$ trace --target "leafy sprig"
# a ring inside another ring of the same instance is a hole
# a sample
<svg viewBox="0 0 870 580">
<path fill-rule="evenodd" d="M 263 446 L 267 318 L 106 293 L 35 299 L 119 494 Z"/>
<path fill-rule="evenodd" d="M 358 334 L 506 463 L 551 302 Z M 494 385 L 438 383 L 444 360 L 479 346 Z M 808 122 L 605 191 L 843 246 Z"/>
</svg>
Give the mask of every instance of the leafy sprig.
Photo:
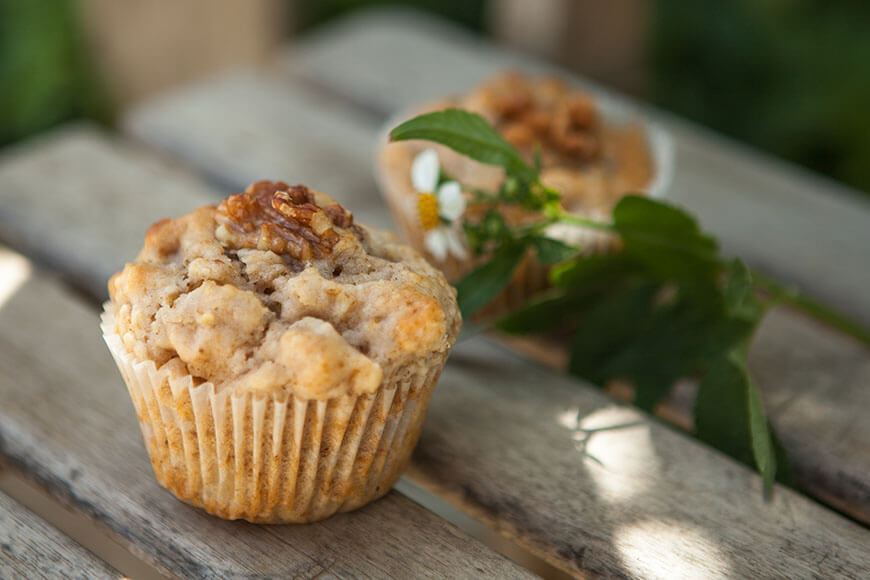
<svg viewBox="0 0 870 580">
<path fill-rule="evenodd" d="M 572 337 L 568 372 L 602 386 L 612 379 L 628 379 L 634 386 L 635 404 L 650 411 L 666 397 L 677 380 L 688 377 L 699 378 L 694 414 L 695 436 L 759 470 L 769 492 L 775 479 L 789 481 L 788 464 L 767 420 L 760 393 L 747 368 L 747 354 L 754 332 L 771 304 L 786 302 L 816 315 L 869 343 L 870 337 L 828 309 L 749 271 L 743 261 L 722 258 L 715 240 L 683 209 L 642 196 L 626 195 L 614 208 L 611 221 L 598 221 L 567 213 L 561 206 L 559 193 L 540 182 L 539 163 L 531 167 L 480 115 L 453 109 L 421 115 L 396 127 L 390 134 L 392 140 L 422 139 L 439 143 L 482 163 L 502 167 L 506 175 L 497 192 L 474 191 L 475 202 L 485 207 L 483 218 L 463 222 L 468 245 L 483 263 L 457 283 L 459 305 L 465 318 L 474 315 L 505 288 L 523 257 L 532 251 L 543 264 L 555 264 L 550 273 L 552 288 L 495 323 L 500 330 L 513 333 L 569 332 Z M 608 232 L 621 239 L 621 250 L 590 254 L 547 235 L 548 227 L 560 223 Z M 507 223 L 501 210 L 514 205 L 540 217 L 537 221 L 518 226 Z"/>
</svg>

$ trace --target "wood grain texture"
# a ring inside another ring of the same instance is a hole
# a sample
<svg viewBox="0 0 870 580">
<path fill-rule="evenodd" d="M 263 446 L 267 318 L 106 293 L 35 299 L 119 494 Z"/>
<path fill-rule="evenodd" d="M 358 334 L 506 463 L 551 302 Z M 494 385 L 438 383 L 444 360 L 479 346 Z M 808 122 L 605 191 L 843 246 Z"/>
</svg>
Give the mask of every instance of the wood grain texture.
<svg viewBox="0 0 870 580">
<path fill-rule="evenodd" d="M 784 309 L 774 309 L 766 318 L 759 329 L 749 356 L 750 369 L 763 390 L 771 421 L 792 458 L 795 482 L 798 487 L 811 490 L 816 497 L 866 524 L 870 524 L 870 421 L 866 415 L 870 405 L 870 352 L 866 346 L 811 319 Z"/>
<path fill-rule="evenodd" d="M 292 75 L 309 80 L 321 88 L 328 89 L 385 119 L 405 108 L 449 95 L 467 91 L 487 76 L 507 68 L 546 70 L 540 62 L 516 52 L 500 49 L 448 23 L 410 10 L 375 9 L 358 12 L 349 17 L 335 21 L 296 41 L 288 47 L 280 63 Z"/>
<path fill-rule="evenodd" d="M 870 540 L 870 532 L 789 491 L 778 487 L 773 504 L 762 503 L 759 476 L 639 413 L 618 406 L 592 387 L 540 368 L 480 337 L 462 345 L 448 365 L 432 403 L 424 435 L 415 460 L 416 470 L 428 483 L 571 574 L 651 578 L 680 568 L 706 578 L 744 576 L 857 577 L 870 562 L 863 548 Z M 230 563 L 262 562 L 273 571 L 306 575 L 349 568 L 345 553 L 364 574 L 399 573 L 403 564 L 424 567 L 441 558 L 463 566 L 488 553 L 443 555 L 465 543 L 470 551 L 480 548 L 395 494 L 361 512 L 308 527 L 259 527 L 217 520 L 178 503 L 154 483 L 122 384 L 97 336 L 95 312 L 71 300 L 52 285 L 33 281 L 16 293 L 0 312 L 0 366 L 5 404 L 0 413 L 5 452 L 27 471 L 114 529 L 130 546 L 145 546 L 149 563 L 158 559 L 177 574 L 200 574 L 197 563 L 208 562 L 214 574 L 255 568 L 232 568 Z M 586 451 L 604 461 L 602 467 L 577 451 L 572 419 L 579 413 L 586 428 L 640 421 L 630 428 L 595 434 Z M 404 541 L 424 544 L 433 551 L 416 556 L 413 565 L 398 554 Z M 91 255 L 96 262 L 109 253 L 106 248 Z M 117 242 L 95 233 L 105 246 Z M 50 359 L 35 358 L 40 352 L 52 352 Z M 282 564 L 267 556 L 282 553 Z M 141 234 L 130 230 L 125 235 L 137 239 Z M 318 546 L 330 546 L 324 557 Z"/>
<path fill-rule="evenodd" d="M 62 274 L 97 297 L 107 297 L 106 282 L 109 276 L 135 257 L 141 247 L 147 227 L 161 218 L 180 215 L 200 205 L 214 202 L 222 197 L 186 170 L 142 149 L 114 138 L 90 125 L 72 125 L 6 150 L 0 158 L 0 238 Z"/>
<path fill-rule="evenodd" d="M 692 210 L 706 227 L 720 238 L 724 251 L 744 257 L 749 263 L 824 300 L 870 327 L 870 270 L 865 253 L 870 246 L 870 204 L 857 192 L 708 132 L 697 126 L 639 104 L 562 71 L 579 86 L 626 107 L 639 110 L 673 134 L 676 147 L 675 173 L 670 198 Z M 288 48 L 281 63 L 288 72 L 387 118 L 403 109 L 447 95 L 466 91 L 490 75 L 510 67 L 535 73 L 560 71 L 556 68 L 487 43 L 447 23 L 409 11 L 375 10 L 362 12 L 324 28 Z"/>
<path fill-rule="evenodd" d="M 363 578 L 528 577 L 528 573 L 396 492 L 358 511 L 305 526 L 262 526 L 221 520 L 180 502 L 156 483 L 141 438 L 132 404 L 99 333 L 97 308 L 77 301 L 54 282 L 33 273 L 9 293 L 0 308 L 0 453 L 4 461 L 35 479 L 51 493 L 106 527 L 120 543 L 162 572 L 175 577 L 220 578 L 290 577 L 299 578 L 332 577 Z M 8 279 L 20 271 L 21 260 L 5 250 L 0 256 L 0 279 Z"/>
<path fill-rule="evenodd" d="M 0 492 L 0 578 L 7 580 L 27 580 L 64 578 L 82 580 L 86 579 L 121 578 L 120 574 L 90 552 L 57 530 L 10 497 Z"/>
<path fill-rule="evenodd" d="M 862 578 L 870 566 L 869 531 L 780 486 L 769 503 L 763 502 L 759 477 L 751 471 L 637 411 L 617 404 L 600 392 L 518 358 L 485 339 L 472 339 L 457 348 L 440 381 L 414 462 L 416 476 L 479 517 L 525 543 L 567 571 L 605 577 L 792 578 Z M 585 434 L 579 428 L 617 427 L 611 430 L 587 432 L 585 451 L 578 448 Z"/>
<path fill-rule="evenodd" d="M 378 126 L 371 118 L 289 81 L 285 75 L 261 71 L 242 71 L 192 85 L 128 110 L 123 118 L 123 129 L 128 135 L 161 149 L 199 168 L 223 187 L 235 191 L 256 180 L 271 179 L 304 184 L 334 196 L 355 213 L 379 202 L 371 170 L 371 156 Z"/>
<path fill-rule="evenodd" d="M 783 401 L 806 395 L 808 404 L 794 404 L 772 415 L 791 457 L 802 489 L 858 519 L 870 523 L 870 497 L 867 492 L 870 469 L 870 437 L 856 403 L 868 400 L 867 379 L 842 380 L 840 359 L 818 356 L 803 361 L 800 374 L 787 371 L 796 365 L 792 352 L 832 352 L 828 344 L 849 344 L 851 370 L 870 362 L 870 352 L 844 337 L 789 311 L 782 311 L 766 320 L 753 349 L 753 369 L 761 383 L 767 405 L 775 408 Z M 494 51 L 471 41 L 449 43 L 438 35 L 440 24 L 425 19 L 418 28 L 397 28 L 407 17 L 378 12 L 340 24 L 310 39 L 292 52 L 306 75 L 320 74 L 319 82 L 339 93 L 355 91 L 351 104 L 372 99 L 383 104 L 393 99 L 425 98 L 418 82 L 401 83 L 398 75 L 407 73 L 414 61 L 426 70 L 453 71 L 452 62 L 469 78 L 493 65 Z M 199 164 L 205 172 L 213 174 L 234 163 L 239 175 L 255 175 L 259 157 L 287 146 L 287 135 L 273 128 L 288 126 L 308 109 L 295 110 L 290 103 L 307 103 L 310 96 L 292 96 L 299 84 L 253 81 L 252 89 L 264 101 L 286 104 L 271 111 L 275 117 L 270 123 L 244 106 L 244 99 L 229 97 L 244 93 L 245 89 L 231 88 L 232 82 L 249 82 L 253 76 L 212 81 L 165 98 L 170 105 L 145 103 L 131 114 L 127 125 L 135 135 Z M 863 247 L 870 247 L 869 227 L 858 233 L 862 223 L 870 223 L 870 212 L 864 213 L 835 196 L 829 199 L 814 189 L 802 190 L 795 186 L 795 196 L 807 198 L 805 205 L 823 221 L 813 226 L 817 229 L 828 223 L 834 238 L 813 238 L 805 233 L 809 215 L 791 213 L 782 226 L 768 214 L 773 226 L 758 228 L 775 232 L 776 241 L 769 240 L 762 230 L 755 237 L 742 230 L 743 214 L 756 211 L 750 196 L 711 189 L 708 209 L 722 223 L 719 233 L 727 243 L 729 226 L 743 256 L 780 246 L 779 258 L 802 277 L 813 277 L 817 262 L 832 252 L 844 260 L 828 259 L 823 283 L 851 297 L 854 309 L 870 294 L 860 291 L 868 285 L 851 286 L 870 271 L 862 265 Z M 387 214 L 371 185 L 357 189 L 358 217 L 367 222 L 385 226 Z M 826 411 L 849 436 L 829 445 L 831 428 L 820 416 L 810 398 L 820 385 L 830 385 L 824 392 Z M 234 158 L 229 148 L 241 127 L 258 127 L 260 137 L 245 159 Z M 678 158 L 677 185 L 693 179 L 697 182 L 709 167 L 695 164 L 692 157 Z M 379 63 L 378 75 L 358 61 L 347 75 L 375 75 L 370 79 L 360 78 L 353 85 L 337 72 L 348 66 L 335 52 Z M 691 425 L 691 398 L 683 397 L 668 418 L 679 425 Z M 761 168 L 763 163 L 750 161 L 749 173 L 785 186 L 790 180 L 771 169 L 771 178 Z M 351 147 L 346 154 L 357 154 L 360 162 L 348 164 L 354 169 L 370 157 L 361 147 Z M 742 174 L 737 157 L 725 155 L 731 174 Z M 460 87 L 466 77 L 451 73 L 447 85 Z M 441 69 L 425 63 L 433 54 L 447 64 Z M 306 130 L 317 135 L 317 116 L 311 116 Z M 397 92 L 375 89 L 394 85 L 410 95 L 397 97 Z M 349 131 L 352 135 L 369 133 L 370 123 Z M 333 172 L 332 167 L 311 165 L 311 177 L 318 171 Z M 345 111 L 338 116 L 349 124 L 356 114 Z M 728 175 L 717 177 L 718 188 L 728 186 Z M 799 254 L 781 248 L 792 240 Z M 184 152 L 210 150 L 208 158 Z M 779 206 L 798 210 L 779 196 Z M 221 118 L 234 118 L 230 127 L 222 127 Z M 353 169 L 350 173 L 353 182 L 364 183 Z M 775 210 L 772 202 L 764 202 L 767 212 Z M 810 258 L 810 246 L 821 248 Z M 841 217 L 846 220 L 841 227 L 833 223 Z M 414 35 L 417 41 L 411 44 L 407 36 Z M 388 60 L 389 53 L 402 55 Z M 687 149 L 704 148 L 696 143 Z"/>
</svg>

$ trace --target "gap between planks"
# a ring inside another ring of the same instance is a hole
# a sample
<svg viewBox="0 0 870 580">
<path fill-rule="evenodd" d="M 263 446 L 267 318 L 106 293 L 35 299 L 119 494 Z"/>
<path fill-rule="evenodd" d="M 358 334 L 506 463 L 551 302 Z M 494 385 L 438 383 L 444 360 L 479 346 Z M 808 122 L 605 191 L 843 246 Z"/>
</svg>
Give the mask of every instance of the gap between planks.
<svg viewBox="0 0 870 580">
<path fill-rule="evenodd" d="M 99 572 L 105 569 L 107 564 L 121 573 L 126 577 L 138 580 L 169 580 L 167 577 L 120 545 L 101 528 L 83 514 L 72 510 L 22 474 L 0 464 L 0 495 L 5 494 L 12 498 L 67 538 L 69 542 L 80 545 L 89 552 L 103 561 L 92 558 L 92 562 L 85 561 L 48 577 L 86 578 L 96 578 Z M 121 576 L 113 571 L 106 571 L 106 577 L 117 578 Z M 0 525 L 0 535 L 5 530 Z"/>
</svg>

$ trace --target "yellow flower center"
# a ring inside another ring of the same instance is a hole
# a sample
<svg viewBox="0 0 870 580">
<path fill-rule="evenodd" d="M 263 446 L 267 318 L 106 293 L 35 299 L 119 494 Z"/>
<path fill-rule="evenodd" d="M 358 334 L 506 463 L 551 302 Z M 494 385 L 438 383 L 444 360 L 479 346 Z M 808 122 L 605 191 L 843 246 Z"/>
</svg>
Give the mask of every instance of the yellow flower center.
<svg viewBox="0 0 870 580">
<path fill-rule="evenodd" d="M 438 211 L 437 199 L 435 195 L 430 193 L 419 194 L 418 201 L 418 212 L 421 224 L 424 230 L 430 230 L 436 227 L 440 222 Z"/>
</svg>

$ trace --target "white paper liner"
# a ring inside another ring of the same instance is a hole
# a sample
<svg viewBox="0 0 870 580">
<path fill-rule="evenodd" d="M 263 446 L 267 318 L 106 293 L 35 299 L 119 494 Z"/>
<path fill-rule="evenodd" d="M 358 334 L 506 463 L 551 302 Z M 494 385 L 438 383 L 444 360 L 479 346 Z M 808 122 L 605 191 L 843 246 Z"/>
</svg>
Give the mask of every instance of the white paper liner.
<svg viewBox="0 0 870 580">
<path fill-rule="evenodd" d="M 195 385 L 193 378 L 165 365 L 158 369 L 153 361 L 140 361 L 127 351 L 115 328 L 111 302 L 105 303 L 101 323 L 102 335 L 127 385 L 157 480 L 180 499 L 225 519 L 244 519 L 258 523 L 310 522 L 359 507 L 387 493 L 401 474 L 419 437 L 428 402 L 441 371 L 440 365 L 423 375 L 381 386 L 375 393 L 358 396 L 349 395 L 322 401 L 301 399 L 285 395 L 258 395 L 217 390 L 211 382 Z"/>
</svg>

